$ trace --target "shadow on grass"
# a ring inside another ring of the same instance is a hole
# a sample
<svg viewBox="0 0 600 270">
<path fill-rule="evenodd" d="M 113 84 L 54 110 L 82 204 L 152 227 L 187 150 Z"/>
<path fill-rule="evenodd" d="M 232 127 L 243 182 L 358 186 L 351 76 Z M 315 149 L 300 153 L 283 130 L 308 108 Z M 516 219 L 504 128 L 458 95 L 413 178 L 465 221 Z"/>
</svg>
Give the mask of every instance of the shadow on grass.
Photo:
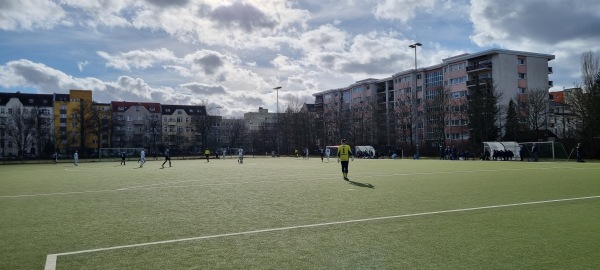
<svg viewBox="0 0 600 270">
<path fill-rule="evenodd" d="M 349 180 L 348 182 L 351 184 L 359 187 L 374 188 L 374 186 L 372 184 L 368 183 L 363 183 L 355 181 Z"/>
</svg>

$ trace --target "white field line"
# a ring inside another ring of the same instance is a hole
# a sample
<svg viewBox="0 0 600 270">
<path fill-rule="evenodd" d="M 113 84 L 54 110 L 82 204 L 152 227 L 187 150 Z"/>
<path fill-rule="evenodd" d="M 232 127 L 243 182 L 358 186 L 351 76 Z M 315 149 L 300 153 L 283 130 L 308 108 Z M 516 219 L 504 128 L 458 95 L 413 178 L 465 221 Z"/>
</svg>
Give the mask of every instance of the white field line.
<svg viewBox="0 0 600 270">
<path fill-rule="evenodd" d="M 140 247 L 189 241 L 244 235 L 291 230 L 305 228 L 311 228 L 335 225 L 356 223 L 383 220 L 412 217 L 451 213 L 472 211 L 490 209 L 530 205 L 570 201 L 594 199 L 600 198 L 600 194 L 596 196 L 592 196 L 560 199 L 517 203 L 478 207 L 446 210 L 427 212 L 399 215 L 350 220 L 311 224 L 294 226 L 275 228 L 262 229 L 242 232 L 229 233 L 203 236 L 170 240 L 143 243 L 110 247 L 85 250 L 53 254 L 48 254 L 44 270 L 55 270 L 58 256 L 63 256 L 97 252 L 121 249 Z"/>
<path fill-rule="evenodd" d="M 264 183 L 297 182 L 299 180 L 274 180 L 231 182 L 208 183 L 197 185 L 178 185 L 182 183 L 188 183 L 201 182 L 206 180 L 186 180 L 182 181 L 178 181 L 161 183 L 110 189 L 97 190 L 77 191 L 67 192 L 45 193 L 14 195 L 6 195 L 0 196 L 0 199 L 7 198 L 39 197 L 44 196 L 52 196 L 71 195 L 93 193 L 118 192 L 126 191 L 156 189 L 179 188 L 184 188 L 192 186 L 213 186 L 238 185 Z M 600 168 L 561 167 L 543 167 L 541 168 L 523 168 L 501 169 L 489 169 L 469 170 L 453 171 L 431 172 L 405 173 L 379 174 L 361 175 L 353 176 L 360 178 L 386 177 L 395 176 L 407 176 L 428 175 L 447 174 L 468 173 L 491 172 L 514 171 L 537 170 L 566 169 L 600 169 Z M 327 177 L 322 177 L 306 179 L 306 181 L 326 180 L 339 174 L 328 174 Z"/>
</svg>

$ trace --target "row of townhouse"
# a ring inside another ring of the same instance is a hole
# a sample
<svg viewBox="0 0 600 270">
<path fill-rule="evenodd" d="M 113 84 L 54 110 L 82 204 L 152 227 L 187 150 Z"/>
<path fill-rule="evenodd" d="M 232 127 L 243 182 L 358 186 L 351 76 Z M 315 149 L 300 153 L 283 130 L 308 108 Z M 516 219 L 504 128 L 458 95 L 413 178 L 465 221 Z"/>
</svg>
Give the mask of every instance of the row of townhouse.
<svg viewBox="0 0 600 270">
<path fill-rule="evenodd" d="M 193 117 L 207 115 L 205 106 L 195 105 L 170 105 L 157 103 L 116 101 L 101 103 L 93 101 L 93 93 L 89 90 L 70 90 L 68 94 L 0 93 L 0 156 L 48 156 L 54 152 L 70 156 L 74 151 L 86 149 L 86 153 L 91 154 L 101 148 L 144 148 L 152 152 L 159 152 L 168 147 L 181 152 L 198 152 L 202 147 L 198 141 L 198 135 L 193 124 Z"/>
<path fill-rule="evenodd" d="M 365 111 L 374 112 L 371 118 L 379 120 L 370 135 L 375 143 L 379 145 L 397 146 L 409 141 L 415 141 L 417 145 L 436 148 L 441 144 L 454 145 L 469 140 L 468 116 L 464 112 L 467 101 L 467 97 L 472 89 L 487 82 L 492 82 L 498 92 L 502 94 L 499 105 L 505 107 L 510 99 L 526 99 L 527 89 L 543 89 L 547 91 L 554 85 L 549 79 L 552 69 L 548 63 L 556 57 L 554 55 L 499 49 L 492 49 L 476 53 L 458 55 L 444 59 L 437 65 L 402 71 L 394 74 L 390 77 L 381 79 L 365 79 L 346 87 L 324 91 L 314 94 L 315 104 L 323 114 L 341 109 L 355 111 L 365 107 L 365 100 L 375 100 L 376 107 Z M 452 105 L 450 109 L 457 112 L 451 115 L 442 128 L 428 121 L 425 104 L 439 93 L 440 88 L 449 91 Z M 445 137 L 443 141 L 439 137 L 441 128 Z M 402 115 L 408 117 L 410 121 L 401 120 Z M 352 127 L 360 132 L 360 127 Z"/>
</svg>

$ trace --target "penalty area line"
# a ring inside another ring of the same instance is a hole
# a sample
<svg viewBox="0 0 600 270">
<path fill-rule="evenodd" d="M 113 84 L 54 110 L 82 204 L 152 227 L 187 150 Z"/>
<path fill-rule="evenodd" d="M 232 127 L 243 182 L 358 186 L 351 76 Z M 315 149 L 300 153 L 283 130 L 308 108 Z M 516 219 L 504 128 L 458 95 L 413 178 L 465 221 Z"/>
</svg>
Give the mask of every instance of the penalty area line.
<svg viewBox="0 0 600 270">
<path fill-rule="evenodd" d="M 109 247 L 52 254 L 47 255 L 45 267 L 44 270 L 56 270 L 58 256 L 63 256 L 97 252 L 121 249 L 140 247 L 154 245 L 182 242 L 225 237 L 273 232 L 291 230 L 305 228 L 311 228 L 335 225 L 356 223 L 383 220 L 423 216 L 440 214 L 472 211 L 520 206 L 541 204 L 582 200 L 595 199 L 600 198 L 600 195 L 593 196 L 570 198 L 539 201 L 517 203 L 478 207 L 436 211 L 398 215 L 340 221 L 301 225 L 276 228 L 271 228 L 248 231 L 211 235 L 187 238 L 160 241 Z"/>
</svg>

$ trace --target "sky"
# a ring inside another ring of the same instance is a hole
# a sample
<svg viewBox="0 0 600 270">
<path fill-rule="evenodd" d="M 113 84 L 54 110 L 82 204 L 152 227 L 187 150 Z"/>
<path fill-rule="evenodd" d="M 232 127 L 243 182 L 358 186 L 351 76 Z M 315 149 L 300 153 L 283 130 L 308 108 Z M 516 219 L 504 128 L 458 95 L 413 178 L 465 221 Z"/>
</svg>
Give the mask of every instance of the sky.
<svg viewBox="0 0 600 270">
<path fill-rule="evenodd" d="M 357 81 L 369 78 L 381 79 L 414 67 L 414 50 L 407 46 L 416 42 L 424 44 L 417 49 L 418 66 L 429 66 L 441 63 L 442 59 L 464 53 L 474 53 L 494 48 L 550 54 L 557 57 L 548 63 L 553 69 L 551 91 L 572 87 L 581 80 L 580 63 L 582 53 L 590 52 L 600 57 L 600 0 L 565 1 L 561 0 L 473 0 L 469 1 L 417 0 L 113 0 L 0 0 L 0 92 L 51 93 L 68 93 L 69 88 L 93 90 L 94 101 L 106 103 L 111 101 L 156 102 L 165 104 L 206 105 L 212 113 L 236 118 L 262 107 L 274 113 L 278 99 L 281 111 L 289 104 L 314 103 L 314 93 L 348 86 Z"/>
</svg>

